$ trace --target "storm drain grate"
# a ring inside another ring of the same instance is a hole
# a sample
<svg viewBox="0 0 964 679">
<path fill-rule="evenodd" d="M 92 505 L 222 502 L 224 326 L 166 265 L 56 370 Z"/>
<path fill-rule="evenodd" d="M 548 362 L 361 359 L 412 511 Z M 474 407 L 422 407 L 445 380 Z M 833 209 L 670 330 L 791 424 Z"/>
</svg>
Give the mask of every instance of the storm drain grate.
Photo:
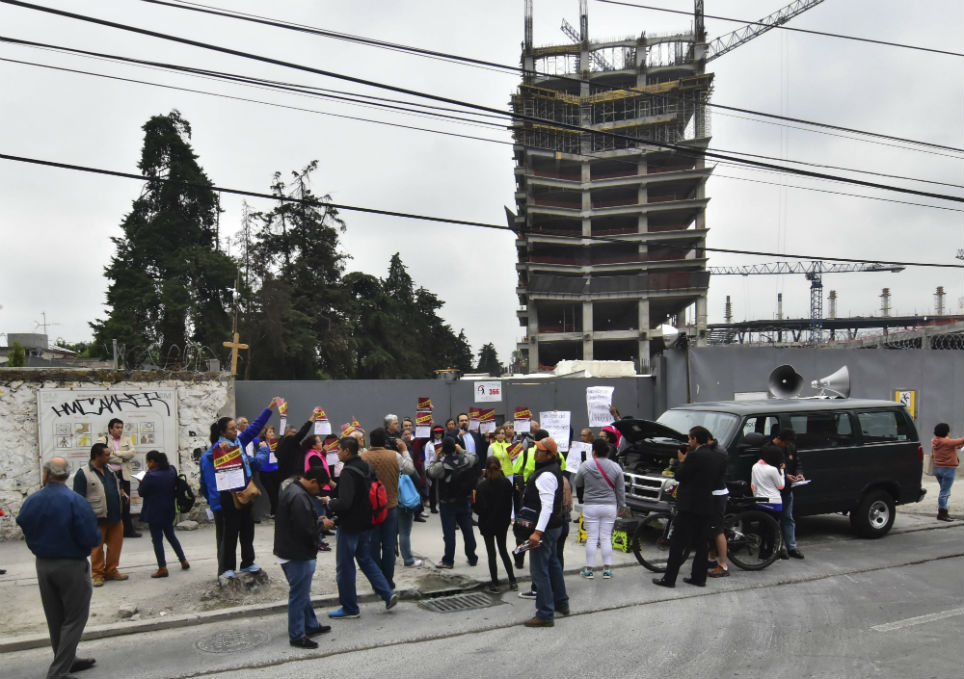
<svg viewBox="0 0 964 679">
<path fill-rule="evenodd" d="M 224 630 L 213 635 L 197 641 L 195 645 L 199 650 L 210 653 L 230 653 L 249 649 L 259 645 L 268 639 L 268 634 L 260 630 Z"/>
<path fill-rule="evenodd" d="M 419 601 L 418 605 L 425 609 L 435 612 L 446 613 L 485 608 L 502 603 L 500 601 L 481 593 L 465 593 L 452 596 L 440 597 Z"/>
</svg>

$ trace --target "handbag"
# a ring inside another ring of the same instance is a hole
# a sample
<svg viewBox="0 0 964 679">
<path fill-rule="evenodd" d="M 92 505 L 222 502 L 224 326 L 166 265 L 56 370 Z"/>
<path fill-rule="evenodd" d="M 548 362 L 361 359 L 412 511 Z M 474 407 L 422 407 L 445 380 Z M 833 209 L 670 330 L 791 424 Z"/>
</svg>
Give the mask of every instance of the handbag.
<svg viewBox="0 0 964 679">
<path fill-rule="evenodd" d="M 261 496 L 261 492 L 252 479 L 242 491 L 232 491 L 231 493 L 234 505 L 237 510 L 243 507 L 252 503 Z"/>
<path fill-rule="evenodd" d="M 933 451 L 930 455 L 926 456 L 923 472 L 926 475 L 931 476 L 935 476 L 935 466 L 934 464 Z"/>
</svg>

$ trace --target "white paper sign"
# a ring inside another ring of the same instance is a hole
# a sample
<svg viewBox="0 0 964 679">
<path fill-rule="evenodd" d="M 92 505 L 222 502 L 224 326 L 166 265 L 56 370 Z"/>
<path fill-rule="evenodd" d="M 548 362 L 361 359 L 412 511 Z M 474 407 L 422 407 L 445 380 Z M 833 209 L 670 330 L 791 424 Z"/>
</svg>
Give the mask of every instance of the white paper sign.
<svg viewBox="0 0 964 679">
<path fill-rule="evenodd" d="M 319 419 L 314 422 L 314 434 L 320 436 L 327 436 L 332 434 L 332 430 L 330 421 L 326 419 Z"/>
<path fill-rule="evenodd" d="M 530 433 L 530 426 L 531 420 L 527 418 L 528 419 L 518 419 L 514 420 L 514 432 L 518 434 L 521 433 Z"/>
<path fill-rule="evenodd" d="M 493 420 L 489 421 L 480 423 L 480 433 L 485 434 L 491 432 L 495 432 L 496 428 L 496 422 Z"/>
<path fill-rule="evenodd" d="M 328 465 L 330 470 L 334 469 L 340 462 L 337 451 L 335 452 L 328 452 L 326 455 L 326 461 Z"/>
<path fill-rule="evenodd" d="M 244 474 L 242 465 L 222 470 L 215 471 L 216 487 L 218 491 L 230 491 L 243 489 L 244 485 Z"/>
<path fill-rule="evenodd" d="M 502 386 L 500 381 L 483 381 L 474 383 L 475 402 L 502 402 Z"/>
<path fill-rule="evenodd" d="M 565 452 L 569 450 L 570 425 L 571 415 L 570 411 L 547 411 L 539 413 L 539 421 L 542 429 L 546 430 L 557 444 L 560 451 Z"/>
<path fill-rule="evenodd" d="M 610 412 L 614 387 L 610 386 L 595 386 L 586 388 L 587 407 L 590 427 L 600 427 L 608 425 L 613 421 L 613 417 Z"/>
<path fill-rule="evenodd" d="M 571 441 L 566 461 L 566 471 L 576 473 L 580 467 L 583 461 L 583 452 L 586 460 L 592 459 L 591 445 L 580 441 Z"/>
</svg>

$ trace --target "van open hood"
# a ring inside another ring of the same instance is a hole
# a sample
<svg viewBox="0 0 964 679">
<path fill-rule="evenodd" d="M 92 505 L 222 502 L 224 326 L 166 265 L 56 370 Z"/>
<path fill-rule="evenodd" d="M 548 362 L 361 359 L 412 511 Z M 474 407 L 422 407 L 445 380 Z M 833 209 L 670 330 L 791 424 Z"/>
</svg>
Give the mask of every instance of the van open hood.
<svg viewBox="0 0 964 679">
<path fill-rule="evenodd" d="M 647 439 L 661 438 L 674 440 L 682 444 L 687 443 L 688 436 L 659 423 L 640 419 L 623 419 L 615 421 L 613 426 L 624 436 L 628 439 L 631 444 L 635 444 Z"/>
</svg>

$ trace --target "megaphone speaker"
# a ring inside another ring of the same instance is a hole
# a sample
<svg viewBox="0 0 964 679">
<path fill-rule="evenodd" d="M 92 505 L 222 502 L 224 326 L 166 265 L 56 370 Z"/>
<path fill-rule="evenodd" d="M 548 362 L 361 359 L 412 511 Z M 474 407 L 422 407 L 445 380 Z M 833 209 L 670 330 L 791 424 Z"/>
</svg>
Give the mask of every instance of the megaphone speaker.
<svg viewBox="0 0 964 679">
<path fill-rule="evenodd" d="M 768 380 L 769 390 L 776 398 L 787 399 L 797 396 L 802 388 L 803 384 L 803 378 L 796 372 L 792 366 L 785 364 L 774 369 L 770 374 Z"/>
<path fill-rule="evenodd" d="M 820 391 L 822 396 L 826 396 L 828 392 L 843 398 L 847 398 L 850 393 L 850 384 L 849 371 L 847 366 L 843 366 L 831 375 L 811 382 L 811 387 Z"/>
</svg>

